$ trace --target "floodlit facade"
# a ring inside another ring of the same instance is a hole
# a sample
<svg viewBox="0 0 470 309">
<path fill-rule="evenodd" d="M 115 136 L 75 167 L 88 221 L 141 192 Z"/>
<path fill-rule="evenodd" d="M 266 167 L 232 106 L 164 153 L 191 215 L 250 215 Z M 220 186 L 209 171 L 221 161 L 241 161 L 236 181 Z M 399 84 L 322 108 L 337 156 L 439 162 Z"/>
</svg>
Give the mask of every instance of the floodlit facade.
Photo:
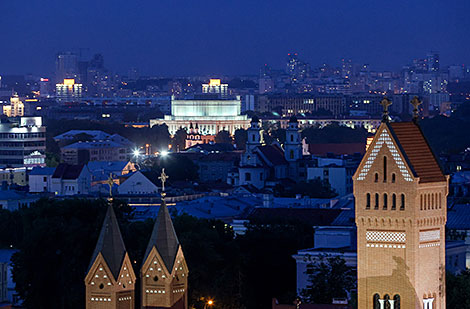
<svg viewBox="0 0 470 309">
<path fill-rule="evenodd" d="M 178 99 L 172 98 L 171 107 L 171 115 L 165 115 L 163 119 L 150 119 L 150 126 L 165 124 L 168 126 L 169 132 L 172 136 L 180 128 L 186 129 L 189 133 L 190 123 L 197 123 L 199 127 L 199 133 L 203 135 L 216 135 L 219 131 L 226 130 L 231 134 L 234 134 L 235 130 L 242 128 L 247 129 L 250 125 L 250 120 L 244 115 L 240 115 L 241 104 L 240 97 L 233 99 L 221 99 L 209 97 L 203 97 L 192 99 Z"/>
<path fill-rule="evenodd" d="M 0 123 L 0 166 L 7 167 L 24 167 L 45 166 L 46 135 L 46 127 L 42 125 L 42 117 L 23 117 L 19 118 L 5 120 L 5 122 Z"/>
<path fill-rule="evenodd" d="M 3 108 L 3 114 L 7 116 L 8 117 L 13 117 L 24 116 L 24 104 L 20 99 L 18 96 L 15 96 L 10 98 L 10 105 L 4 105 Z"/>
<path fill-rule="evenodd" d="M 56 84 L 56 97 L 59 102 L 74 102 L 78 100 L 78 99 L 82 97 L 82 84 L 76 83 L 75 84 L 75 79 L 64 79 L 63 83 L 60 83 Z"/>
<path fill-rule="evenodd" d="M 441 170 L 417 123 L 417 116 L 413 122 L 389 123 L 385 120 L 379 128 L 362 161 L 353 177 L 357 232 L 358 308 L 410 308 L 441 309 L 446 308 L 445 273 L 445 247 L 446 199 L 448 192 L 448 179 Z"/>
</svg>

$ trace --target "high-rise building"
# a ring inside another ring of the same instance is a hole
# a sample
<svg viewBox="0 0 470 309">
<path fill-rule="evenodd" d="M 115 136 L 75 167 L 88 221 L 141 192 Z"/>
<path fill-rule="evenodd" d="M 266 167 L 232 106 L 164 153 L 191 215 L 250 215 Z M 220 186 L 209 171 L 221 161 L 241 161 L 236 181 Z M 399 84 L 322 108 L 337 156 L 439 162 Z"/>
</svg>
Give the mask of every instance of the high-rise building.
<svg viewBox="0 0 470 309">
<path fill-rule="evenodd" d="M 56 72 L 55 74 L 57 84 L 61 82 L 65 79 L 78 79 L 79 75 L 78 68 L 78 58 L 76 54 L 71 52 L 65 52 L 57 54 L 56 62 Z"/>
<path fill-rule="evenodd" d="M 143 309 L 161 308 L 188 309 L 188 267 L 180 244 L 164 199 L 165 193 L 162 191 L 162 201 L 146 251 L 144 257 L 144 261 L 140 271 L 141 285 L 141 303 Z M 165 177 L 163 173 L 161 177 Z"/>
<path fill-rule="evenodd" d="M 42 125 L 42 121 L 41 117 L 22 117 L 18 118 L 3 119 L 0 125 L 0 166 L 5 167 L 24 167 L 45 166 L 46 134 L 46 127 Z"/>
<path fill-rule="evenodd" d="M 286 66 L 286 73 L 290 75 L 292 82 L 296 82 L 305 78 L 309 76 L 310 70 L 310 65 L 307 63 L 300 60 L 297 53 L 289 53 L 288 56 Z"/>
<path fill-rule="evenodd" d="M 343 78 L 351 78 L 353 68 L 353 64 L 351 59 L 344 59 L 344 57 L 341 61 L 341 74 Z"/>
<path fill-rule="evenodd" d="M 39 85 L 40 97 L 43 98 L 48 98 L 52 96 L 53 89 L 54 85 L 50 80 L 49 78 L 40 78 Z"/>
<path fill-rule="evenodd" d="M 10 100 L 10 105 L 4 105 L 3 108 L 3 114 L 7 116 L 8 117 L 15 117 L 24 116 L 24 104 L 16 94 L 15 96 L 11 97 Z"/>
<path fill-rule="evenodd" d="M 445 273 L 445 247 L 446 199 L 448 192 L 448 179 L 441 170 L 417 122 L 417 111 L 412 122 L 389 123 L 386 115 L 353 178 L 354 188 L 357 235 L 358 308 L 372 308 L 376 309 L 393 308 L 446 308 Z"/>
<path fill-rule="evenodd" d="M 131 261 L 126 250 L 112 205 L 109 205 L 107 211 L 99 237 L 85 278 L 86 296 L 86 309 L 135 309 L 135 284 L 136 278 Z"/>
<path fill-rule="evenodd" d="M 220 79 L 210 79 L 209 83 L 207 84 L 202 84 L 202 93 L 204 93 L 219 94 L 222 98 L 227 97 L 228 93 L 228 84 L 222 84 Z"/>
<path fill-rule="evenodd" d="M 62 102 L 75 102 L 81 98 L 82 96 L 82 84 L 76 83 L 75 84 L 75 79 L 65 79 L 64 78 L 63 83 L 60 83 L 56 84 L 56 95 L 57 101 Z"/>
<path fill-rule="evenodd" d="M 439 72 L 440 68 L 439 55 L 439 53 L 434 51 L 432 51 L 428 53 L 426 59 L 426 63 L 428 72 Z"/>
</svg>

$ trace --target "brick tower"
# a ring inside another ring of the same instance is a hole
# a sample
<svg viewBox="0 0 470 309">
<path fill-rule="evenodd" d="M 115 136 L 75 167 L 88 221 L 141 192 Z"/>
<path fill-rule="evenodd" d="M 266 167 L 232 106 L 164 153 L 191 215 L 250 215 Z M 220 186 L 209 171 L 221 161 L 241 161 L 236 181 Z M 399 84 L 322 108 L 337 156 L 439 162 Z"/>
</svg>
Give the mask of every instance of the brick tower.
<svg viewBox="0 0 470 309">
<path fill-rule="evenodd" d="M 169 308 L 180 309 L 188 309 L 188 303 L 187 297 L 188 293 L 188 268 L 169 213 L 165 201 L 164 183 L 168 177 L 163 171 L 160 177 L 162 181 L 162 201 L 146 251 L 143 264 L 140 272 L 141 284 L 142 308 L 151 309 Z"/>
<path fill-rule="evenodd" d="M 416 97 L 411 103 L 415 106 L 413 122 L 389 123 L 387 108 L 392 103 L 385 98 L 381 103 L 384 107 L 384 117 L 380 126 L 353 178 L 357 232 L 358 270 L 358 309 L 392 309 L 405 308 L 444 309 L 446 304 L 445 281 L 445 243 L 446 199 L 448 192 L 448 177 L 443 174 L 417 122 L 419 101 Z"/>
<path fill-rule="evenodd" d="M 112 205 L 109 205 L 105 217 L 98 241 L 91 260 L 85 280 L 86 292 L 86 309 L 133 309 L 135 301 L 134 296 L 135 282 L 136 278 L 128 255 L 126 251 L 114 211 Z"/>
</svg>

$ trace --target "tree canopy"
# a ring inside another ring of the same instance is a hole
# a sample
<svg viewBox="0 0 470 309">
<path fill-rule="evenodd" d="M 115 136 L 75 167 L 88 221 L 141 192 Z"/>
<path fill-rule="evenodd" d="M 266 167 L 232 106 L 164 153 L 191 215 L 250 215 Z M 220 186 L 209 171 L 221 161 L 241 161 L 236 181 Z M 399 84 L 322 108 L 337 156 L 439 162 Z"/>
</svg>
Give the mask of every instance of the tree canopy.
<svg viewBox="0 0 470 309">
<path fill-rule="evenodd" d="M 232 137 L 231 137 L 229 132 L 225 130 L 222 130 L 218 132 L 215 138 L 215 142 L 218 143 L 224 143 L 231 144 L 232 142 Z"/>
<path fill-rule="evenodd" d="M 321 256 L 319 260 L 308 265 L 306 273 L 308 276 L 308 287 L 301 292 L 302 299 L 307 303 L 322 304 L 331 304 L 334 297 L 335 298 L 348 298 L 348 294 L 355 286 L 356 275 L 352 269 L 346 265 L 345 260 L 339 257 Z"/>
<path fill-rule="evenodd" d="M 231 227 L 219 220 L 198 219 L 187 215 L 174 216 L 173 222 L 189 266 L 189 303 L 196 308 L 203 308 L 204 304 L 200 299 L 209 297 L 215 299 L 218 308 L 234 309 L 243 308 L 266 308 L 270 306 L 272 297 L 291 302 L 295 296 L 295 260 L 290 257 L 300 249 L 313 246 L 313 231 L 311 226 L 296 222 L 250 225 L 245 235 L 235 237 Z M 25 308 L 50 308 L 52 298 L 55 308 L 83 308 L 85 297 L 84 278 L 101 228 L 107 205 L 105 200 L 42 200 L 32 207 L 12 212 L 0 210 L 0 245 L 7 247 L 12 246 L 19 250 L 13 257 L 13 275 L 19 295 L 23 298 Z M 139 221 L 133 220 L 131 208 L 117 201 L 114 206 L 126 247 L 134 267 L 135 274 L 139 273 L 145 250 L 153 225 L 153 220 Z"/>
</svg>

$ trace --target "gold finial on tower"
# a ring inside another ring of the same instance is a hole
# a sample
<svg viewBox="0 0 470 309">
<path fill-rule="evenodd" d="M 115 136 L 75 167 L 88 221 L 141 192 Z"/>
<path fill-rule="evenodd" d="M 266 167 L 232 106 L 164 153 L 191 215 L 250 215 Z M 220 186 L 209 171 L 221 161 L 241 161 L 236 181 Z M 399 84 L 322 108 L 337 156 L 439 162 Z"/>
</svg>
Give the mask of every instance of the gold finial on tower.
<svg viewBox="0 0 470 309">
<path fill-rule="evenodd" d="M 418 106 L 422 104 L 422 103 L 416 95 L 411 101 L 411 106 L 412 104 L 414 108 L 413 111 L 413 121 L 416 122 L 417 122 L 419 117 L 419 113 Z"/>
<path fill-rule="evenodd" d="M 162 189 L 161 196 L 164 198 L 166 194 L 165 191 L 165 183 L 169 177 L 165 172 L 165 168 L 163 168 L 161 173 L 160 177 L 157 178 L 160 179 L 162 184 Z"/>
<path fill-rule="evenodd" d="M 391 101 L 386 97 L 384 97 L 382 101 L 380 103 L 383 107 L 382 122 L 389 122 L 389 115 L 388 108 L 391 104 L 392 106 L 392 101 Z"/>
</svg>

